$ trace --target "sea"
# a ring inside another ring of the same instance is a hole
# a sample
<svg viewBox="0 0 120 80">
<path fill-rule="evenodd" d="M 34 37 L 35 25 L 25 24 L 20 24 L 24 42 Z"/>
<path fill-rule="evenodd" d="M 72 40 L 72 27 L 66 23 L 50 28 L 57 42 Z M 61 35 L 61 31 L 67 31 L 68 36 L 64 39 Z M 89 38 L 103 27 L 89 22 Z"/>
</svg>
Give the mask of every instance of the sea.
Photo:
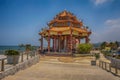
<svg viewBox="0 0 120 80">
<path fill-rule="evenodd" d="M 6 49 L 7 50 L 11 50 L 12 48 L 12 50 L 25 51 L 25 48 L 23 46 L 22 48 L 18 46 L 0 46 L 0 55 L 3 54 L 5 54 Z M 35 46 L 35 50 L 36 49 L 40 46 Z"/>
</svg>

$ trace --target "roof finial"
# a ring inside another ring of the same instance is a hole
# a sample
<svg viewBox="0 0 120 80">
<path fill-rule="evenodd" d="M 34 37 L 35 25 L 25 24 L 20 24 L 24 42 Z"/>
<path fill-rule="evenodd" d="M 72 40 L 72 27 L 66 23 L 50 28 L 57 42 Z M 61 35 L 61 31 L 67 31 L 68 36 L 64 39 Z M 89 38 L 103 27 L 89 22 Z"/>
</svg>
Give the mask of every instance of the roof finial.
<svg viewBox="0 0 120 80">
<path fill-rule="evenodd" d="M 64 11 L 67 11 L 65 7 Z"/>
</svg>

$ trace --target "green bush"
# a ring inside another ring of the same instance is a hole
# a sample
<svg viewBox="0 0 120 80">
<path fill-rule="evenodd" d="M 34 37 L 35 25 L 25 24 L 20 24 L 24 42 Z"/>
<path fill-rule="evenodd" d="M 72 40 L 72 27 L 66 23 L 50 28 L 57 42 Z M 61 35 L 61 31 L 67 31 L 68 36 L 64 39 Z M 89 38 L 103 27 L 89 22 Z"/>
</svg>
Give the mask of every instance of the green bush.
<svg viewBox="0 0 120 80">
<path fill-rule="evenodd" d="M 118 59 L 120 59 L 120 55 L 115 57 Z"/>
<path fill-rule="evenodd" d="M 92 48 L 92 45 L 87 43 L 81 43 L 83 44 L 78 44 L 77 51 L 78 54 L 86 54 L 90 52 Z"/>
<path fill-rule="evenodd" d="M 5 53 L 5 55 L 19 55 L 20 53 L 18 51 L 14 50 L 6 50 Z"/>
<path fill-rule="evenodd" d="M 95 53 L 95 55 L 94 55 L 96 60 L 100 58 L 100 54 L 99 53 Z"/>
<path fill-rule="evenodd" d="M 111 56 L 111 53 L 108 51 L 102 51 L 103 55 L 106 56 Z"/>
</svg>

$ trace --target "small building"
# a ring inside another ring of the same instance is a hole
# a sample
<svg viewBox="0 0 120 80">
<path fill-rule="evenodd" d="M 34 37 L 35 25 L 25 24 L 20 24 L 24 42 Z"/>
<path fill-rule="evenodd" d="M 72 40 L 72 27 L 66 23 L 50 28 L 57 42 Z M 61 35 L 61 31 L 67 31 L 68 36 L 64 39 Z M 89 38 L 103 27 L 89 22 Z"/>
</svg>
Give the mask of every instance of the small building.
<svg viewBox="0 0 120 80">
<path fill-rule="evenodd" d="M 41 50 L 43 50 L 43 43 L 44 41 L 42 40 L 47 40 L 48 45 L 47 48 L 48 54 L 51 50 L 50 43 L 52 43 L 52 51 L 55 52 L 72 52 L 72 50 L 76 49 L 77 44 L 79 44 L 81 40 L 82 39 L 84 38 L 85 39 L 85 43 L 89 43 L 90 40 L 89 37 L 91 33 L 90 29 L 89 31 L 88 28 L 89 27 L 84 27 L 83 22 L 81 20 L 77 19 L 77 17 L 72 13 L 65 10 L 61 12 L 55 16 L 53 20 L 52 20 L 47 24 L 48 26 L 48 28 L 42 29 L 42 31 L 38 34 L 42 37 L 40 38 L 41 46 Z"/>
</svg>

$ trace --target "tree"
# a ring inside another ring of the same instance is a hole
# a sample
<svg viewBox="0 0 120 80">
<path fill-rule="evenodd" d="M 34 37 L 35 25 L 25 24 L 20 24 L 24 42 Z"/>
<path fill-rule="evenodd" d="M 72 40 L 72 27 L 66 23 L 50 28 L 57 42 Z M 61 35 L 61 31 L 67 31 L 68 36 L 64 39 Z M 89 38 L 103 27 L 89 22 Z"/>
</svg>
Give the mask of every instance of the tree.
<svg viewBox="0 0 120 80">
<path fill-rule="evenodd" d="M 25 46 L 24 44 L 19 44 L 18 46 L 21 48 L 19 50 L 23 49 Z"/>
<path fill-rule="evenodd" d="M 95 53 L 94 56 L 95 56 L 95 60 L 98 60 L 100 58 L 100 54 L 99 53 Z"/>
<path fill-rule="evenodd" d="M 119 45 L 118 41 L 117 40 L 115 43 L 118 49 Z"/>
<path fill-rule="evenodd" d="M 103 42 L 101 45 L 101 49 L 105 49 L 107 42 Z"/>
<path fill-rule="evenodd" d="M 32 50 L 32 48 L 31 44 L 20 44 L 18 45 L 20 48 L 24 48 L 27 52 L 28 51 Z"/>
<path fill-rule="evenodd" d="M 21 44 L 17 45 L 21 48 L 22 48 L 26 49 L 24 50 L 28 52 L 29 51 L 36 50 L 37 47 L 35 46 L 30 45 L 32 44 Z"/>
<path fill-rule="evenodd" d="M 89 53 L 92 48 L 92 45 L 87 43 L 88 44 L 82 43 L 84 44 L 78 44 L 77 51 L 77 53 L 82 54 L 84 54 Z"/>
<path fill-rule="evenodd" d="M 24 47 L 24 44 L 19 44 L 19 47 Z"/>
<path fill-rule="evenodd" d="M 116 50 L 119 46 L 119 44 L 116 40 L 116 42 L 110 42 L 109 44 L 109 48 L 110 46 L 112 50 Z"/>
<path fill-rule="evenodd" d="M 26 52 L 27 51 L 31 51 L 32 49 L 32 48 L 31 44 L 26 44 L 25 47 Z"/>
</svg>

